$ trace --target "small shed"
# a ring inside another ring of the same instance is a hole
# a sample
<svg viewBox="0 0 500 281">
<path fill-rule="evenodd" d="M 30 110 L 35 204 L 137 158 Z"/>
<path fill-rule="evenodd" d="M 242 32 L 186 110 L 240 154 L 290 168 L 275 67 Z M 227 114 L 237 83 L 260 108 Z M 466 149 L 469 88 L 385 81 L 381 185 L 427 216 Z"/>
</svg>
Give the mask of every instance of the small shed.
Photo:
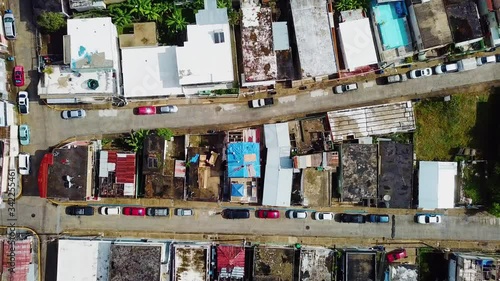
<svg viewBox="0 0 500 281">
<path fill-rule="evenodd" d="M 419 208 L 428 209 L 442 209 L 453 208 L 455 205 L 456 178 L 458 169 L 457 162 L 419 161 Z"/>
</svg>

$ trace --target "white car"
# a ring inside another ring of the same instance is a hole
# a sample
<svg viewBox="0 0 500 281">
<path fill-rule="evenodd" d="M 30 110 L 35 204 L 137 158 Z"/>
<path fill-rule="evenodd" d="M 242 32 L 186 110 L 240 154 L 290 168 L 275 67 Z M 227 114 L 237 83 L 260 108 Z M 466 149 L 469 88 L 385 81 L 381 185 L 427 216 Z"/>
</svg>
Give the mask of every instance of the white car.
<svg viewBox="0 0 500 281">
<path fill-rule="evenodd" d="M 178 107 L 174 105 L 166 105 L 168 106 L 163 106 L 159 107 L 159 113 L 174 113 L 178 112 Z"/>
<path fill-rule="evenodd" d="M 432 69 L 430 68 L 426 68 L 422 69 L 416 69 L 411 71 L 410 73 L 410 77 L 413 79 L 415 79 L 423 77 L 427 77 L 432 75 Z"/>
<path fill-rule="evenodd" d="M 317 220 L 333 220 L 334 216 L 334 214 L 330 212 L 315 212 L 314 215 L 314 219 Z"/>
<path fill-rule="evenodd" d="M 452 72 L 457 72 L 458 70 L 458 64 L 456 63 L 453 63 L 449 64 L 443 64 L 437 65 L 434 69 L 435 73 L 438 74 L 442 74 Z"/>
<path fill-rule="evenodd" d="M 193 214 L 194 214 L 192 209 L 178 208 L 175 211 L 175 215 L 178 216 L 193 216 Z"/>
<path fill-rule="evenodd" d="M 24 153 L 19 153 L 18 160 L 18 165 L 19 173 L 22 175 L 29 175 L 30 173 L 30 154 Z"/>
<path fill-rule="evenodd" d="M 61 116 L 64 119 L 69 119 L 82 118 L 86 117 L 86 113 L 85 110 L 81 109 L 77 109 L 79 110 L 68 110 L 62 111 Z"/>
<path fill-rule="evenodd" d="M 24 91 L 20 91 L 18 94 L 18 108 L 20 113 L 23 114 L 29 114 L 29 101 L 28 92 Z"/>
<path fill-rule="evenodd" d="M 286 212 L 286 216 L 290 219 L 306 219 L 307 217 L 307 213 L 306 211 L 294 210 L 289 210 Z"/>
<path fill-rule="evenodd" d="M 335 87 L 334 88 L 334 93 L 339 94 L 350 91 L 353 91 L 358 89 L 358 87 L 357 83 L 351 83 L 353 84 L 349 84 L 339 85 Z"/>
<path fill-rule="evenodd" d="M 100 207 L 98 211 L 99 211 L 99 214 L 104 215 L 120 215 L 121 213 L 121 208 L 117 206 L 102 206 L 104 207 Z"/>
<path fill-rule="evenodd" d="M 492 63 L 496 63 L 496 56 L 494 55 L 490 55 L 492 56 L 480 57 L 476 58 L 477 65 L 480 66 L 484 64 Z"/>
<path fill-rule="evenodd" d="M 440 224 L 442 221 L 442 217 L 441 215 L 431 214 L 418 214 L 416 220 L 419 224 Z"/>
</svg>

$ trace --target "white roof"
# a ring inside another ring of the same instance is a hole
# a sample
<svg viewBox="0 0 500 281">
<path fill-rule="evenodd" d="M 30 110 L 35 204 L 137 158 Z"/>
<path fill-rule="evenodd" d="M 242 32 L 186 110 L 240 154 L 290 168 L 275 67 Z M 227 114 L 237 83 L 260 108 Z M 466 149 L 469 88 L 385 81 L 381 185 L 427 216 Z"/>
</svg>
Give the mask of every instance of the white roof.
<svg viewBox="0 0 500 281">
<path fill-rule="evenodd" d="M 343 53 L 344 61 L 348 70 L 352 71 L 359 67 L 375 64 L 378 62 L 369 19 L 364 17 L 363 19 L 347 21 L 339 23 L 339 30 L 342 53 Z"/>
<path fill-rule="evenodd" d="M 457 163 L 455 162 L 419 161 L 419 208 L 428 209 L 443 209 L 454 208 L 455 204 L 455 194 L 457 170 Z"/>
<path fill-rule="evenodd" d="M 77 61 L 82 60 L 88 60 L 92 54 L 103 53 L 105 60 L 111 60 L 113 64 L 113 69 L 118 69 L 118 63 L 119 59 L 118 54 L 118 36 L 116 27 L 112 22 L 110 17 L 104 18 L 69 19 L 67 19 L 67 33 L 70 37 L 70 45 L 71 67 L 76 69 Z M 102 62 L 93 61 L 89 63 L 99 64 Z"/>
<path fill-rule="evenodd" d="M 56 65 L 52 65 L 51 67 L 53 71 L 51 74 L 45 73 L 45 77 L 43 85 L 42 85 L 41 81 L 38 86 L 38 94 L 54 94 L 58 95 L 77 94 L 106 94 L 110 95 L 116 92 L 116 81 L 112 70 L 100 70 L 79 72 L 73 71 L 68 67 Z M 99 85 L 94 91 L 86 85 L 90 78 L 98 81 Z"/>
<path fill-rule="evenodd" d="M 176 46 L 161 46 L 159 47 L 148 47 L 126 48 L 122 48 L 122 63 L 124 94 L 125 97 L 140 97 L 163 96 L 182 94 L 182 89 L 179 83 L 178 71 L 176 60 Z"/>
<path fill-rule="evenodd" d="M 292 160 L 290 158 L 291 147 L 289 133 L 288 123 L 280 123 L 276 124 L 268 124 L 264 125 L 264 130 L 265 142 L 267 150 L 267 155 L 265 173 L 263 198 L 262 205 L 275 206 L 281 206 L 286 207 L 290 206 L 290 202 L 292 186 L 293 168 Z"/>
<path fill-rule="evenodd" d="M 200 25 L 187 25 L 187 35 L 188 41 L 185 42 L 183 47 L 177 47 L 177 61 L 180 85 L 188 85 L 210 83 L 225 83 L 234 81 L 231 39 L 229 24 Z M 224 42 L 219 43 L 215 43 L 214 33 L 223 32 L 224 36 Z"/>
<path fill-rule="evenodd" d="M 111 248 L 111 243 L 106 241 L 64 240 L 59 240 L 58 247 L 57 281 L 87 281 L 108 280 L 109 264 Z"/>
<path fill-rule="evenodd" d="M 290 0 L 294 25 L 301 69 L 303 76 L 309 76 L 314 77 L 318 76 L 334 74 L 338 72 L 336 64 L 336 60 L 333 48 L 331 30 L 333 17 L 329 17 L 327 10 L 327 3 L 323 0 Z"/>
</svg>

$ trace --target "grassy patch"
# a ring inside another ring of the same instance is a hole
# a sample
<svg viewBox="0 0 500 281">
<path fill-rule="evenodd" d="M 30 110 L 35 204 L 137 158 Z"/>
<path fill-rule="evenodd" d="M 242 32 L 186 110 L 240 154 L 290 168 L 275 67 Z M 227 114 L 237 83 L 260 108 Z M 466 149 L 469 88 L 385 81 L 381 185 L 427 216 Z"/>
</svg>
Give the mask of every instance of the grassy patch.
<svg viewBox="0 0 500 281">
<path fill-rule="evenodd" d="M 458 148 L 463 147 L 474 147 L 479 145 L 480 136 L 477 135 L 476 125 L 478 109 L 480 103 L 487 102 L 490 92 L 483 92 L 481 93 L 473 93 L 454 95 L 450 102 L 438 101 L 423 101 L 416 105 L 416 115 L 417 129 L 415 135 L 415 148 L 418 160 L 435 160 L 448 161 L 452 159 Z"/>
</svg>

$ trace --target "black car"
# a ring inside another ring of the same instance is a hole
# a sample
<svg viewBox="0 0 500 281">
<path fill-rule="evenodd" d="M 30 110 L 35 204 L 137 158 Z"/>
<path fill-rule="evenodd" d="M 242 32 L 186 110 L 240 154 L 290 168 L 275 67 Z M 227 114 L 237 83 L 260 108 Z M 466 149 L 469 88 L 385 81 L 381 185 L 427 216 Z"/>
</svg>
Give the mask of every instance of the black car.
<svg viewBox="0 0 500 281">
<path fill-rule="evenodd" d="M 249 219 L 250 217 L 250 211 L 247 209 L 226 209 L 222 212 L 222 216 L 227 219 Z"/>
<path fill-rule="evenodd" d="M 169 208 L 163 207 L 149 207 L 147 208 L 146 209 L 146 215 L 149 216 L 169 216 Z"/>
<path fill-rule="evenodd" d="M 340 214 L 340 221 L 344 223 L 365 223 L 366 221 L 366 219 L 364 215 L 358 214 L 348 214 L 342 213 L 344 214 Z"/>
<path fill-rule="evenodd" d="M 66 206 L 65 212 L 67 215 L 78 216 L 90 216 L 94 215 L 94 208 L 89 206 L 68 206 L 67 208 Z"/>
<path fill-rule="evenodd" d="M 260 99 L 252 100 L 248 101 L 248 104 L 249 108 L 258 108 L 273 105 L 274 103 L 274 99 L 272 98 L 262 98 L 264 99 Z"/>
</svg>

